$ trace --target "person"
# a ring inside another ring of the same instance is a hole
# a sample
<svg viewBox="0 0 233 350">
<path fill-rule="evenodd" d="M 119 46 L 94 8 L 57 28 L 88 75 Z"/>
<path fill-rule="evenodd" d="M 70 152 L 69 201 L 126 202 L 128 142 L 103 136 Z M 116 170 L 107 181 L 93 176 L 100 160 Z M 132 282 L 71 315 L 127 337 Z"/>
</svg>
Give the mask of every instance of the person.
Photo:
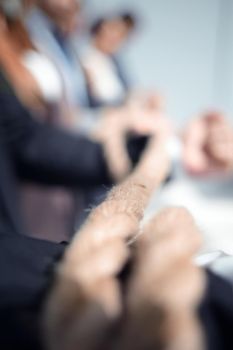
<svg viewBox="0 0 233 350">
<path fill-rule="evenodd" d="M 127 40 L 134 29 L 136 25 L 136 19 L 131 13 L 124 13 L 111 17 L 113 18 L 100 18 L 93 24 L 90 30 L 91 39 L 90 43 L 81 56 L 81 62 L 85 72 L 91 104 L 94 107 L 98 107 L 108 105 L 119 105 L 125 103 L 130 89 L 130 83 L 128 77 L 119 61 L 117 54 L 122 46 Z"/>
<path fill-rule="evenodd" d="M 144 91 L 139 89 L 132 84 L 121 59 L 121 51 L 126 45 L 130 37 L 135 30 L 138 24 L 137 18 L 133 13 L 127 12 L 101 17 L 94 22 L 90 29 L 90 39 L 87 45 L 84 49 L 80 57 L 82 65 L 84 68 L 91 104 L 94 108 L 107 106 L 127 104 L 141 106 L 146 109 L 149 108 L 156 110 L 163 110 L 164 106 L 164 102 L 162 96 L 158 93 Z"/>
<path fill-rule="evenodd" d="M 10 80 L 19 98 L 35 115 L 43 120 L 49 119 L 51 121 L 54 117 L 58 118 L 60 108 L 62 111 L 62 103 L 58 102 L 63 99 L 62 94 L 62 84 L 58 72 L 52 63 L 43 53 L 39 52 L 33 44 L 25 27 L 24 22 L 25 15 L 30 8 L 29 5 L 22 1 L 18 1 L 19 8 L 9 11 L 7 4 L 12 4 L 10 7 L 14 8 L 12 1 L 8 2 L 1 0 L 0 5 L 1 12 L 0 16 L 1 26 L 1 54 L 0 59 L 2 68 Z M 30 1 L 30 6 L 33 6 L 33 1 Z M 56 113 L 54 109 L 57 104 Z"/>
<path fill-rule="evenodd" d="M 37 48 L 53 61 L 62 77 L 66 98 L 69 105 L 75 108 L 80 107 L 88 107 L 88 98 L 86 94 L 85 80 L 81 69 L 78 63 L 78 59 L 72 36 L 76 27 L 77 19 L 77 14 L 79 11 L 80 6 L 78 1 L 70 1 L 66 3 L 57 1 L 42 1 L 44 0 L 38 2 L 38 6 L 32 8 L 27 17 L 27 24 L 32 41 Z"/>
<path fill-rule="evenodd" d="M 88 134 L 90 129 L 92 130 L 103 114 L 108 114 L 108 108 L 98 108 L 95 112 L 91 107 L 88 97 L 88 93 L 85 76 L 81 65 L 79 48 L 77 44 L 78 38 L 78 32 L 76 29 L 81 12 L 81 2 L 72 0 L 65 3 L 59 0 L 51 0 L 47 1 L 41 0 L 37 2 L 37 5 L 29 13 L 27 17 L 27 26 L 34 45 L 42 52 L 52 59 L 61 75 L 62 75 L 64 90 L 71 107 L 73 107 L 77 120 L 78 125 L 77 129 Z M 149 135 L 154 132 L 153 124 L 156 125 L 156 112 L 158 112 L 158 108 L 151 108 L 150 112 L 144 109 L 145 105 L 139 105 L 133 107 L 125 104 L 124 106 L 119 106 L 125 108 L 127 114 L 135 114 L 136 119 L 140 114 L 141 124 L 141 134 Z M 115 111 L 121 113 L 121 108 L 116 108 Z M 150 107 L 155 107 L 153 103 L 149 103 Z M 77 115 L 77 109 L 79 112 Z"/>
<path fill-rule="evenodd" d="M 67 100 L 63 83 L 62 75 L 47 51 L 46 53 L 32 42 L 27 29 L 24 24 L 24 18 L 29 9 L 24 7 L 24 3 L 19 1 L 24 11 L 22 16 L 20 11 L 8 13 L 4 6 L 6 2 L 2 0 L 1 5 L 3 9 L 1 19 L 4 29 L 1 33 L 1 53 L 0 55 L 1 65 L 4 71 L 22 102 L 28 108 L 32 111 L 34 116 L 44 122 L 80 132 L 73 124 L 72 119 L 72 109 Z M 91 205 L 95 204 L 95 200 L 100 201 L 104 195 L 104 191 L 103 187 L 95 189 L 91 188 L 84 191 L 68 190 L 62 187 L 47 188 L 47 186 L 40 186 L 29 183 L 22 185 L 21 197 L 23 213 L 28 230 L 38 237 L 56 239 L 65 240 L 72 235 L 77 225 L 81 224 L 86 214 L 85 209 Z M 67 13 L 66 26 L 70 26 L 73 18 L 76 20 L 78 7 L 71 7 L 74 11 L 69 10 Z M 126 155 L 121 154 L 122 162 L 124 158 L 126 165 L 129 169 L 130 160 L 128 160 Z M 57 27 L 61 26 L 60 33 L 66 32 L 64 26 L 63 22 L 58 21 Z M 130 147 L 130 152 L 137 155 L 141 151 L 134 150 L 134 145 Z M 118 110 L 119 118 L 124 118 L 121 116 L 122 111 Z M 39 219 L 37 214 L 39 211 L 43 220 Z M 103 113 L 107 114 L 110 120 L 110 111 Z M 77 114 L 83 115 L 80 109 Z M 123 114 L 128 118 L 127 111 Z M 77 75 L 82 74 L 77 70 Z M 68 41 L 65 35 L 64 41 Z M 89 130 L 89 136 L 93 132 Z M 77 5 L 76 1 L 73 5 Z M 56 3 L 53 2 L 54 7 Z"/>
<path fill-rule="evenodd" d="M 45 123 L 52 124 L 64 127 L 68 126 L 70 122 L 69 113 L 65 103 L 62 88 L 61 79 L 54 65 L 46 56 L 38 51 L 31 41 L 23 22 L 25 16 L 24 12 L 29 10 L 22 1 L 17 2 L 22 5 L 22 13 L 18 10 L 9 12 L 6 2 L 2 0 L 0 4 L 1 13 L 0 18 L 2 25 L 0 36 L 0 44 L 1 48 L 0 59 L 1 69 L 10 82 L 20 100 L 32 113 L 34 117 Z M 45 186 L 28 183 L 22 183 L 20 192 L 22 212 L 27 230 L 36 236 L 42 238 L 46 237 L 51 239 L 66 240 L 74 232 L 75 221 L 81 206 L 81 194 L 77 200 L 73 190 L 57 186 L 50 190 Z M 38 221 L 38 212 L 40 212 L 41 217 Z"/>
<path fill-rule="evenodd" d="M 126 106 L 128 113 L 132 113 L 141 122 L 141 126 L 138 130 L 138 133 L 129 137 L 128 146 L 134 156 L 133 158 L 134 162 L 138 161 L 140 152 L 146 145 L 151 132 L 158 121 L 155 115 L 164 114 L 164 102 L 161 96 L 157 93 L 141 90 L 136 88 L 131 83 L 120 57 L 119 52 L 122 47 L 127 41 L 137 26 L 137 19 L 135 15 L 129 12 L 125 12 L 109 16 L 101 17 L 92 24 L 90 31 L 90 40 L 86 47 L 81 51 L 80 58 L 81 64 L 84 70 L 87 85 L 90 104 L 93 109 L 106 108 L 120 106 Z M 144 122 L 146 127 L 142 134 Z"/>
<path fill-rule="evenodd" d="M 111 184 L 113 180 L 113 168 L 107 166 L 109 154 L 105 157 L 104 147 L 98 142 L 93 142 L 81 135 L 73 135 L 58 128 L 36 121 L 20 103 L 6 79 L 1 74 L 0 87 L 0 225 L 0 268 L 1 272 L 0 287 L 0 318 L 1 326 L 0 343 L 4 349 L 13 349 L 17 346 L 26 349 L 37 349 L 40 345 L 40 341 L 37 337 L 37 318 L 40 312 L 44 294 L 51 280 L 51 272 L 56 261 L 63 252 L 66 245 L 30 237 L 30 233 L 25 229 L 22 221 L 18 199 L 18 179 L 27 180 L 48 185 L 80 186 L 84 188 L 92 185 Z M 149 178 L 155 176 L 149 172 Z M 155 156 L 153 151 L 150 156 Z"/>
<path fill-rule="evenodd" d="M 36 122 L 20 104 L 5 81 L 1 78 L 0 111 L 0 190 L 0 228 L 1 250 L 0 259 L 1 279 L 0 283 L 1 305 L 1 325 L 2 329 L 0 337 L 1 347 L 5 349 L 13 349 L 20 344 L 23 338 L 25 343 L 21 347 L 27 349 L 36 349 L 38 345 L 36 339 L 31 339 L 34 328 L 24 331 L 25 324 L 31 325 L 31 316 L 32 310 L 37 309 L 37 304 L 44 287 L 44 283 L 47 279 L 46 274 L 54 260 L 63 250 L 63 246 L 46 240 L 42 240 L 29 237 L 22 221 L 18 199 L 18 177 L 40 183 L 70 186 L 74 185 L 85 186 L 89 184 L 102 184 L 103 179 L 107 184 L 111 178 L 105 164 L 101 146 L 93 143 L 81 137 L 69 135 L 62 131 Z M 84 147 L 87 157 L 82 157 Z"/>
</svg>

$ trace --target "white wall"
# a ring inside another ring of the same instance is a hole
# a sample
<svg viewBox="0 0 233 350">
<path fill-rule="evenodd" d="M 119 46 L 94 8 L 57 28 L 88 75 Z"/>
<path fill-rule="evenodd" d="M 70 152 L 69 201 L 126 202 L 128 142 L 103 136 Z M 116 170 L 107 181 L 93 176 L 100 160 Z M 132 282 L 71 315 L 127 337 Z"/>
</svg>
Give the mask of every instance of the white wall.
<svg viewBox="0 0 233 350">
<path fill-rule="evenodd" d="M 92 5 L 92 13 L 102 13 L 109 9 L 133 9 L 141 18 L 141 28 L 128 50 L 124 54 L 124 58 L 131 74 L 140 85 L 147 87 L 154 87 L 163 92 L 167 99 L 169 112 L 178 122 L 182 122 L 202 110 L 214 107 L 223 109 L 233 114 L 233 0 L 227 0 L 97 0 L 88 0 Z"/>
<path fill-rule="evenodd" d="M 214 89 L 214 101 L 215 105 L 220 107 L 223 110 L 229 113 L 233 120 L 233 0 L 222 0 L 221 3 L 219 18 L 218 43 L 216 57 L 216 71 Z"/>
</svg>

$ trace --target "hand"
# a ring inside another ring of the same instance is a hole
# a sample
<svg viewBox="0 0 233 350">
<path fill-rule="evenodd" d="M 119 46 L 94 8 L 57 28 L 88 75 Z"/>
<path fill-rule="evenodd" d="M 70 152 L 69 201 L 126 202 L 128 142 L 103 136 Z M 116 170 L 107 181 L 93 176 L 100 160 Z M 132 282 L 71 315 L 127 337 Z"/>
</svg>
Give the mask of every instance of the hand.
<svg viewBox="0 0 233 350">
<path fill-rule="evenodd" d="M 192 260 L 199 248 L 201 243 L 200 234 L 190 214 L 184 208 L 170 208 L 159 213 L 144 229 L 136 244 L 136 252 L 134 258 L 134 267 L 129 286 L 127 298 L 127 318 L 124 325 L 123 340 L 118 349 L 128 349 L 133 340 L 137 345 L 137 349 L 146 349 L 160 348 L 186 350 L 186 349 L 199 350 L 204 349 L 204 341 L 200 323 L 197 316 L 196 310 L 202 298 L 205 288 L 205 275 L 201 270 L 193 265 Z"/>
<path fill-rule="evenodd" d="M 189 172 L 197 175 L 202 174 L 219 171 L 224 172 L 233 168 L 233 129 L 232 127 L 225 117 L 220 114 L 215 113 L 211 113 L 192 121 L 185 131 L 183 141 L 184 139 L 184 153 L 183 158 L 185 167 Z"/>
<path fill-rule="evenodd" d="M 131 106 L 127 112 L 128 130 L 138 135 L 148 136 L 153 135 L 159 135 L 161 131 L 164 132 L 166 128 L 168 134 L 173 134 L 173 127 L 171 122 L 164 112 L 148 108 L 140 108 L 135 106 Z"/>
<path fill-rule="evenodd" d="M 207 141 L 206 150 L 209 157 L 213 159 L 217 167 L 223 170 L 232 170 L 233 166 L 233 128 L 231 124 L 227 120 L 223 118 L 217 118 L 209 122 L 208 138 Z"/>
<path fill-rule="evenodd" d="M 140 91 L 134 90 L 136 91 L 131 92 L 127 100 L 127 104 L 129 107 L 132 106 L 142 108 L 156 112 L 160 111 L 161 113 L 164 109 L 165 105 L 165 101 L 163 97 L 158 93 L 152 92 Z"/>
</svg>

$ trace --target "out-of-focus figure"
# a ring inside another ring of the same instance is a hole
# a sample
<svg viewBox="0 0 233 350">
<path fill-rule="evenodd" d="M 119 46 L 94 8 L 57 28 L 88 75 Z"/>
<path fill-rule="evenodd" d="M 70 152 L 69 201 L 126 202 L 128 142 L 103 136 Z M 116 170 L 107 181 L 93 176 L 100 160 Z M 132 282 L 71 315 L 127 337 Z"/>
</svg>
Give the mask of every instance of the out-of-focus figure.
<svg viewBox="0 0 233 350">
<path fill-rule="evenodd" d="M 75 43 L 76 43 L 76 26 L 78 22 L 78 17 L 80 9 L 79 1 L 69 0 L 71 1 L 49 0 L 39 0 L 37 7 L 33 8 L 29 15 L 28 14 L 27 22 L 31 37 L 35 46 L 48 57 L 53 61 L 62 77 L 65 94 L 69 105 L 75 109 L 78 107 L 88 107 L 89 103 L 86 88 L 86 84 L 84 75 L 78 60 L 78 56 Z"/>
<path fill-rule="evenodd" d="M 90 110 L 86 110 L 84 106 L 88 106 L 85 81 L 72 40 L 72 36 L 77 22 L 79 10 L 79 3 L 73 0 L 65 3 L 59 0 L 39 1 L 40 8 L 33 7 L 29 19 L 33 42 L 24 25 L 24 17 L 27 9 L 23 1 L 19 1 L 21 10 L 17 9 L 9 11 L 9 4 L 15 3 L 11 0 L 2 2 L 2 27 L 0 39 L 1 49 L 0 57 L 2 69 L 12 85 L 16 93 L 27 108 L 33 111 L 33 115 L 44 122 L 55 124 L 64 127 L 74 128 L 70 115 L 81 115 L 84 121 L 90 114 Z M 75 213 L 83 215 L 84 210 L 97 196 L 100 201 L 105 191 L 101 185 L 101 190 L 97 189 L 97 194 L 93 194 L 94 188 L 85 189 L 85 193 L 79 193 L 78 204 L 72 195 L 62 188 L 52 189 L 41 186 L 27 184 L 23 186 L 22 197 L 22 206 L 29 232 L 32 232 L 35 236 L 48 239 L 54 239 L 53 235 L 56 234 L 56 240 L 67 240 L 74 230 Z M 121 156 L 116 156 L 116 162 L 125 164 L 126 172 L 130 171 L 131 165 L 127 158 L 124 163 L 124 152 L 120 152 Z M 129 112 L 120 110 L 115 112 L 119 114 L 119 120 L 132 119 Z M 147 132 L 154 133 L 153 126 L 155 120 L 150 114 Z M 133 157 L 137 160 L 143 146 L 136 149 L 133 144 Z M 96 119 L 101 119 L 102 113 L 109 115 L 107 111 L 98 111 L 94 113 Z M 141 110 L 137 114 L 141 120 L 135 131 L 140 133 L 142 119 Z M 92 118 L 88 132 L 91 133 L 94 122 Z M 122 134 L 121 141 L 123 150 L 125 135 Z M 114 149 L 120 148 L 118 141 Z M 115 132 L 117 127 L 113 127 Z M 79 129 L 75 128 L 76 133 Z"/>
<path fill-rule="evenodd" d="M 91 103 L 94 107 L 103 105 L 120 104 L 124 103 L 130 88 L 130 83 L 126 73 L 119 61 L 118 52 L 128 39 L 136 25 L 136 18 L 130 14 L 126 13 L 115 17 L 98 19 L 92 26 L 90 32 L 91 36 L 91 40 L 88 47 L 84 52 L 82 58 L 82 62 L 86 75 Z"/>
<path fill-rule="evenodd" d="M 45 119 L 50 118 L 54 115 L 58 116 L 58 112 L 61 107 L 56 109 L 53 114 L 53 107 L 60 101 L 62 101 L 62 86 L 58 71 L 47 57 L 36 49 L 32 42 L 23 22 L 26 9 L 25 5 L 23 1 L 17 1 L 19 7 L 9 6 L 15 2 L 9 1 L 10 2 L 2 1 L 1 6 L 1 52 L 0 59 L 2 68 L 14 87 L 16 93 L 24 104 L 36 114 Z"/>
<path fill-rule="evenodd" d="M 79 51 L 77 46 L 78 36 L 77 28 L 79 19 L 81 15 L 81 2 L 74 0 L 70 0 L 65 2 L 60 0 L 39 0 L 28 16 L 27 22 L 31 37 L 35 46 L 55 63 L 56 67 L 62 76 L 63 86 L 67 100 L 73 116 L 75 132 L 82 132 L 89 136 L 93 134 L 93 130 L 102 128 L 101 123 L 97 125 L 102 118 L 110 116 L 111 112 L 106 106 L 106 104 L 99 104 L 97 109 L 90 108 L 94 105 L 89 100 L 86 78 L 79 57 Z M 119 119 L 130 120 L 135 119 L 135 127 L 129 138 L 133 139 L 129 146 L 134 164 L 138 161 L 140 155 L 145 146 L 147 140 L 147 136 L 156 133 L 157 113 L 159 109 L 153 108 L 145 108 L 143 104 L 133 105 L 129 103 L 122 106 L 114 107 L 114 113 L 119 114 Z M 115 40 L 115 50 L 119 47 L 120 43 L 127 34 L 128 30 L 133 26 L 133 21 L 130 16 L 124 16 L 123 25 L 118 34 L 118 21 L 113 25 L 117 30 L 117 34 Z M 135 134 L 143 137 L 142 139 L 134 141 Z M 102 197 L 103 188 L 100 192 L 98 188 L 97 196 Z M 91 202 L 88 194 L 87 205 Z M 116 162 L 121 162 L 121 158 L 117 158 Z M 126 147 L 126 136 L 124 142 Z M 93 190 L 91 188 L 91 198 Z"/>
<path fill-rule="evenodd" d="M 82 63 L 86 76 L 91 105 L 94 107 L 113 105 L 126 104 L 141 106 L 146 109 L 159 110 L 163 108 L 164 101 L 160 95 L 154 92 L 140 91 L 137 86 L 133 86 L 129 78 L 129 75 L 124 66 L 120 57 L 123 50 L 127 48 L 127 43 L 130 37 L 138 25 L 138 20 L 132 13 L 126 13 L 111 15 L 100 18 L 93 23 L 90 30 L 90 40 L 88 45 L 83 51 L 81 58 Z"/>
<path fill-rule="evenodd" d="M 43 53 L 38 50 L 32 42 L 28 33 L 24 25 L 24 18 L 30 6 L 33 2 L 23 1 L 2 1 L 0 2 L 1 8 L 0 21 L 1 19 L 0 38 L 0 56 L 1 70 L 10 83 L 14 91 L 21 101 L 34 117 L 45 123 L 65 126 L 70 124 L 68 110 L 66 106 L 61 77 L 53 62 Z M 34 236 L 50 240 L 61 241 L 67 240 L 73 232 L 77 208 L 75 199 L 72 191 L 59 187 L 49 189 L 41 185 L 40 186 L 28 183 L 24 183 L 21 187 L 21 207 L 27 231 L 34 235 Z"/>
<path fill-rule="evenodd" d="M 100 108 L 94 111 L 92 108 L 92 104 L 89 99 L 86 78 L 80 60 L 80 56 L 78 44 L 78 33 L 77 29 L 81 7 L 81 2 L 74 0 L 70 0 L 66 2 L 59 0 L 39 0 L 36 7 L 32 9 L 27 19 L 27 23 L 31 37 L 35 46 L 55 63 L 56 67 L 62 76 L 63 86 L 66 98 L 71 109 L 73 111 L 74 121 L 77 130 L 90 134 L 96 126 L 96 123 L 104 116 L 108 115 L 109 111 L 104 108 Z M 132 116 L 139 120 L 138 128 L 134 130 L 140 134 L 147 135 L 153 134 L 155 129 L 153 127 L 156 123 L 156 116 L 153 112 L 158 112 L 158 99 L 153 97 L 148 98 L 145 103 L 140 103 L 134 104 L 132 109 L 132 104 L 124 105 L 125 111 L 125 118 L 129 118 Z M 128 29 L 122 30 L 121 28 L 120 35 L 116 35 L 116 48 L 120 45 L 121 37 L 126 35 Z M 123 29 L 130 27 L 133 23 L 129 16 L 125 16 Z M 114 111 L 122 115 L 122 109 Z M 137 96 L 134 100 L 141 101 Z M 121 74 L 121 81 L 123 81 L 123 74 Z M 104 107 L 105 103 L 98 106 Z"/>
</svg>

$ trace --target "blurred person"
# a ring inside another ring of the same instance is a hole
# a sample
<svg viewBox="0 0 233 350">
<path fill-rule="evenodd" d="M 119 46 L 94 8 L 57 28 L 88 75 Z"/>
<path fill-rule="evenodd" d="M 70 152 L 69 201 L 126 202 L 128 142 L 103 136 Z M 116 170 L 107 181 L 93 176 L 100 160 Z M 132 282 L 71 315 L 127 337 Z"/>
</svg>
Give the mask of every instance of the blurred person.
<svg viewBox="0 0 233 350">
<path fill-rule="evenodd" d="M 114 171 L 111 167 L 110 155 L 105 154 L 105 147 L 109 146 L 112 136 L 104 141 L 105 135 L 101 143 L 95 143 L 80 135 L 73 135 L 58 128 L 36 121 L 19 102 L 5 78 L 1 75 L 0 92 L 0 197 L 0 251 L 0 276 L 0 318 L 1 326 L 0 339 L 1 347 L 5 349 L 13 349 L 17 347 L 25 349 L 40 349 L 40 338 L 37 338 L 38 332 L 38 317 L 40 313 L 44 295 L 52 280 L 54 266 L 64 250 L 65 245 L 49 241 L 46 237 L 42 240 L 31 237 L 23 225 L 18 198 L 18 183 L 19 179 L 46 184 L 50 186 L 55 185 L 86 187 L 93 185 L 113 183 L 114 177 Z M 160 175 L 155 176 L 155 169 L 164 170 L 164 152 L 155 152 L 156 142 L 145 156 L 145 160 L 139 167 L 141 176 L 146 185 L 139 188 L 149 195 L 149 183 L 160 182 Z M 162 177 L 166 176 L 167 166 L 165 167 Z"/>
<path fill-rule="evenodd" d="M 0 34 L 0 59 L 1 69 L 10 82 L 16 93 L 24 105 L 33 113 L 34 117 L 48 124 L 55 124 L 60 126 L 67 127 L 70 123 L 69 112 L 66 106 L 63 91 L 61 77 L 53 63 L 43 54 L 39 52 L 33 44 L 23 22 L 30 5 L 33 5 L 34 1 L 27 2 L 19 0 L 15 2 L 11 0 L 7 1 L 1 0 L 0 4 L 1 12 L 1 20 L 2 26 Z M 28 182 L 22 184 L 21 197 L 22 211 L 28 231 L 33 233 L 36 237 L 59 240 L 67 240 L 72 233 L 74 229 L 77 213 L 83 206 L 81 198 L 77 201 L 73 191 L 60 187 L 50 189 L 45 186 L 36 186 Z"/>
<path fill-rule="evenodd" d="M 51 0 L 47 1 L 43 0 L 39 0 L 36 7 L 32 9 L 27 18 L 27 22 L 31 37 L 35 46 L 54 62 L 62 77 L 66 97 L 70 106 L 75 110 L 78 108 L 87 108 L 89 104 L 84 75 L 79 63 L 76 45 L 75 46 L 76 38 L 76 29 L 78 22 L 78 17 L 80 10 L 80 1 L 70 0 L 66 2 L 59 0 Z"/>
<path fill-rule="evenodd" d="M 103 105 L 116 105 L 125 103 L 127 95 L 130 89 L 130 82 L 119 61 L 116 56 L 122 46 L 127 40 L 137 24 L 136 23 L 136 19 L 132 14 L 125 13 L 111 18 L 101 18 L 94 23 L 90 31 L 91 39 L 90 45 L 85 51 L 81 59 L 86 74 L 90 98 L 92 106 L 97 107 Z"/>
<path fill-rule="evenodd" d="M 30 11 L 27 19 L 27 23 L 32 40 L 35 46 L 42 52 L 52 59 L 63 78 L 64 90 L 68 100 L 73 108 L 76 119 L 80 121 L 77 127 L 80 131 L 85 128 L 85 122 L 88 131 L 88 127 L 92 129 L 95 124 L 102 116 L 108 114 L 108 109 L 99 109 L 96 111 L 90 110 L 90 102 L 88 97 L 88 93 L 85 76 L 80 61 L 80 55 L 77 43 L 78 39 L 78 22 L 81 15 L 81 2 L 76 0 L 71 0 L 65 3 L 60 0 L 37 0 L 37 6 Z M 144 106 L 139 105 L 138 108 L 127 108 L 128 106 L 124 105 L 129 114 L 141 115 L 141 121 L 142 129 L 141 133 L 148 134 L 153 134 L 153 120 L 156 124 L 156 118 L 153 114 L 154 110 L 151 110 L 151 115 L 149 115 L 147 108 L 144 112 Z M 149 99 L 149 106 L 154 108 L 153 99 Z M 131 19 L 127 17 L 126 21 L 130 27 Z"/>
<path fill-rule="evenodd" d="M 163 101 L 159 94 L 150 93 L 139 91 L 131 84 L 126 72 L 121 62 L 119 53 L 123 48 L 127 49 L 127 41 L 137 26 L 137 19 L 133 14 L 125 12 L 125 13 L 106 16 L 102 18 L 97 19 L 92 26 L 90 30 L 90 41 L 87 47 L 81 56 L 82 65 L 84 68 L 88 85 L 90 98 L 92 106 L 96 107 L 108 105 L 117 105 L 131 102 L 137 104 L 142 103 L 145 107 L 149 107 L 159 109 L 163 107 Z"/>
<path fill-rule="evenodd" d="M 80 58 L 81 64 L 84 70 L 88 91 L 90 106 L 94 108 L 103 108 L 115 106 L 126 106 L 128 113 L 133 115 L 138 122 L 138 128 L 135 135 L 130 135 L 128 139 L 128 147 L 133 157 L 133 162 L 136 163 L 139 159 L 140 152 L 146 145 L 154 127 L 159 121 L 159 115 L 164 113 L 164 102 L 161 96 L 158 94 L 137 90 L 131 83 L 121 62 L 119 53 L 122 48 L 127 42 L 130 36 L 134 31 L 138 24 L 136 16 L 129 12 L 126 12 L 121 14 L 117 14 L 100 18 L 92 25 L 90 32 L 90 41 L 86 48 L 81 51 Z"/>
<path fill-rule="evenodd" d="M 31 40 L 27 30 L 24 25 L 24 18 L 29 8 L 23 0 L 17 1 L 19 7 L 14 8 L 14 0 L 7 1 L 1 0 L 1 21 L 2 25 L 1 32 L 1 65 L 12 84 L 21 101 L 37 115 L 44 119 L 58 118 L 59 112 L 64 107 L 62 106 L 63 96 L 61 78 L 53 63 L 43 54 L 36 49 Z M 31 6 L 35 1 L 30 1 Z M 58 108 L 53 111 L 55 106 Z M 11 12 L 8 7 L 12 8 Z"/>
<path fill-rule="evenodd" d="M 0 258 L 1 278 L 0 282 L 1 298 L 1 332 L 0 336 L 2 347 L 6 349 L 11 349 L 16 347 L 36 349 L 39 344 L 35 343 L 33 337 L 35 324 L 32 315 L 37 306 L 40 295 L 43 290 L 43 285 L 50 266 L 63 249 L 62 245 L 51 242 L 45 235 L 43 240 L 27 237 L 31 235 L 24 226 L 20 211 L 18 182 L 19 178 L 37 183 L 70 186 L 84 186 L 106 183 L 111 179 L 105 166 L 101 146 L 77 136 L 75 137 L 52 127 L 35 121 L 19 103 L 12 93 L 11 89 L 5 80 L 1 78 L 0 111 L 0 206 L 1 253 Z M 24 346 L 19 344 L 24 338 Z M 82 156 L 85 148 L 85 158 Z"/>
<path fill-rule="evenodd" d="M 78 121 L 77 130 L 82 131 L 88 134 L 96 127 L 98 128 L 98 121 L 104 116 L 108 115 L 109 108 L 101 108 L 96 111 L 91 110 L 88 98 L 88 93 L 84 74 L 80 62 L 79 51 L 77 47 L 78 35 L 78 24 L 81 14 L 81 7 L 82 3 L 78 0 L 69 0 L 67 3 L 60 0 L 51 0 L 47 1 L 41 0 L 37 0 L 37 6 L 30 11 L 27 19 L 27 23 L 32 40 L 35 46 L 42 52 L 52 59 L 63 78 L 64 88 L 67 97 L 74 109 L 74 114 Z M 113 110 L 117 113 L 122 116 L 122 107 L 125 113 L 125 118 L 135 118 L 135 129 L 133 133 L 146 136 L 153 135 L 156 131 L 156 126 L 157 114 L 159 109 L 157 104 L 153 98 L 148 98 L 146 105 L 146 109 L 144 104 L 132 105 L 124 105 Z M 131 19 L 126 16 L 126 22 L 131 24 Z"/>
<path fill-rule="evenodd" d="M 1 65 L 4 71 L 21 101 L 32 111 L 34 116 L 44 122 L 72 129 L 73 125 L 69 106 L 65 94 L 62 77 L 51 56 L 47 56 L 40 47 L 37 48 L 32 42 L 23 21 L 29 5 L 19 0 L 15 9 L 13 0 L 6 1 L 2 0 L 1 3 L 3 11 L 1 17 L 2 26 L 1 37 L 1 51 L 0 55 Z M 97 189 L 86 189 L 84 194 L 79 191 L 77 195 L 63 188 L 50 189 L 45 186 L 36 186 L 29 183 L 22 186 L 22 206 L 26 224 L 29 232 L 32 232 L 37 237 L 63 240 L 67 240 L 74 230 L 75 225 L 81 223 L 86 214 L 83 210 L 91 204 L 95 204 L 94 200 L 101 201 L 105 192 L 102 187 Z M 67 36 L 74 28 L 73 19 L 76 19 L 78 9 L 77 2 L 73 3 L 58 4 L 54 15 L 62 33 L 67 33 Z M 134 144 L 129 146 L 133 161 L 136 162 L 142 146 L 135 150 Z M 123 151 L 121 153 L 122 164 L 124 162 L 128 172 L 131 166 L 127 155 L 122 155 Z M 119 111 L 119 117 L 124 118 L 128 111 Z M 64 14 L 64 9 L 59 7 L 64 5 L 67 9 L 66 17 Z M 82 73 L 77 71 L 77 78 Z M 8 8 L 12 4 L 11 13 Z M 124 140 L 122 140 L 122 151 L 124 144 Z M 110 115 L 112 112 L 104 113 Z M 62 16 L 59 15 L 62 9 Z M 53 7 L 57 2 L 53 2 Z"/>
<path fill-rule="evenodd" d="M 31 37 L 35 46 L 42 52 L 52 59 L 62 76 L 64 91 L 71 110 L 73 110 L 74 122 L 73 128 L 77 132 L 82 132 L 89 135 L 95 130 L 102 127 L 101 120 L 111 114 L 108 108 L 101 108 L 94 110 L 91 108 L 84 73 L 80 63 L 79 52 L 77 46 L 78 32 L 77 28 L 81 9 L 81 2 L 75 0 L 71 0 L 66 2 L 59 0 L 39 0 L 36 7 L 32 9 L 28 16 L 27 22 Z M 141 106 L 137 107 L 124 105 L 114 109 L 114 113 L 118 113 L 120 118 L 135 118 L 135 123 L 138 126 L 127 137 L 128 148 L 131 155 L 132 163 L 136 164 L 147 142 L 147 136 L 155 133 L 157 115 L 154 110 L 146 110 Z M 99 203 L 100 198 L 104 198 L 104 189 L 90 189 L 89 193 L 86 193 L 86 206 Z"/>
</svg>

